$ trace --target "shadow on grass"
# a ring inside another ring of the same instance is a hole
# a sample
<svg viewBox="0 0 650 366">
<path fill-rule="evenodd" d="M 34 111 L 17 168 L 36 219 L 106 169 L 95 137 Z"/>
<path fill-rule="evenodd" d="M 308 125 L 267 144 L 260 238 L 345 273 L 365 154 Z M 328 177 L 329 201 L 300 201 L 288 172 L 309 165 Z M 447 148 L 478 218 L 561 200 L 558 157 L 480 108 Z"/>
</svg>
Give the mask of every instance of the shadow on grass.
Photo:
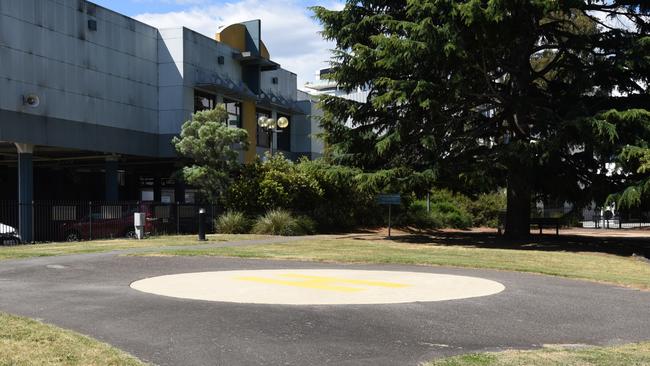
<svg viewBox="0 0 650 366">
<path fill-rule="evenodd" d="M 567 234 L 555 235 L 531 235 L 528 239 L 514 240 L 494 233 L 478 232 L 452 232 L 440 231 L 418 232 L 411 231 L 405 234 L 396 235 L 391 238 L 395 242 L 414 244 L 431 244 L 447 246 L 455 246 L 500 249 L 547 251 L 568 252 L 587 252 L 602 253 L 623 256 L 630 256 L 635 255 L 650 258 L 650 237 L 645 238 L 633 237 L 609 237 L 601 236 L 597 237 L 584 235 Z M 357 240 L 369 240 L 363 235 L 348 237 Z"/>
</svg>

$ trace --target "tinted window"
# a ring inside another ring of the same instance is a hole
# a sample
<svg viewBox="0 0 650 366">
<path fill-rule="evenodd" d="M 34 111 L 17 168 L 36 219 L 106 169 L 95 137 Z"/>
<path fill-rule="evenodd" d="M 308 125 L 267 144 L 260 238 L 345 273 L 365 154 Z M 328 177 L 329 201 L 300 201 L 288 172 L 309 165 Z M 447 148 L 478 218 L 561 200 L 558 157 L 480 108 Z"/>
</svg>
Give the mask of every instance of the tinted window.
<svg viewBox="0 0 650 366">
<path fill-rule="evenodd" d="M 215 95 L 196 90 L 194 92 L 194 113 L 201 111 L 210 109 L 214 109 L 216 104 L 216 97 Z"/>
</svg>

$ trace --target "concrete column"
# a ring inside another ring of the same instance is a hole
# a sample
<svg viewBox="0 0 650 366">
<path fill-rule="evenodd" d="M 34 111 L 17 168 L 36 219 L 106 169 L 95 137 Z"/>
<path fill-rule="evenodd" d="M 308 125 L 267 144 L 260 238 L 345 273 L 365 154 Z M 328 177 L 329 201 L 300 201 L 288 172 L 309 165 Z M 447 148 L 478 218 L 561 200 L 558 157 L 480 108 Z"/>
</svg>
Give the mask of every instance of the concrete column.
<svg viewBox="0 0 650 366">
<path fill-rule="evenodd" d="M 155 176 L 154 179 L 153 194 L 154 192 L 154 202 L 161 202 L 161 196 L 162 198 L 161 189 L 161 180 L 160 176 Z"/>
<path fill-rule="evenodd" d="M 118 162 L 119 158 L 116 156 L 111 156 L 106 158 L 105 165 L 105 201 L 118 201 L 119 199 L 118 169 Z"/>
<path fill-rule="evenodd" d="M 275 131 L 279 128 L 276 127 L 273 131 L 272 134 L 272 138 L 271 145 L 273 149 L 273 151 L 278 151 L 278 146 L 277 141 L 278 133 Z M 277 116 L 277 111 L 273 110 L 271 116 L 271 118 L 275 120 L 277 124 L 278 114 Z"/>
<path fill-rule="evenodd" d="M 185 203 L 185 191 L 186 189 L 185 182 L 180 179 L 177 178 L 175 181 L 174 191 L 175 201 L 179 203 Z"/>
<path fill-rule="evenodd" d="M 32 205 L 33 199 L 33 157 L 34 145 L 19 143 L 15 143 L 18 153 L 18 192 L 19 214 L 19 234 L 23 242 L 33 242 L 33 209 Z"/>
</svg>

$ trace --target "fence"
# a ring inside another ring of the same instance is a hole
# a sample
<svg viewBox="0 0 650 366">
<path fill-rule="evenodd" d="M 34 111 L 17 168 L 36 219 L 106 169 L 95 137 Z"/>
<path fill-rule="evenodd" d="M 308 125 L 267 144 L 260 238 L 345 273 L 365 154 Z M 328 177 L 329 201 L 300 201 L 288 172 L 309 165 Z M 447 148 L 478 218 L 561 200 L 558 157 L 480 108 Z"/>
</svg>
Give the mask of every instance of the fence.
<svg viewBox="0 0 650 366">
<path fill-rule="evenodd" d="M 602 228 L 609 229 L 626 229 L 645 228 L 650 227 L 650 218 L 646 212 L 636 217 L 629 215 L 606 215 L 595 214 L 590 217 L 590 219 L 583 222 L 583 227 L 588 228 L 594 228 L 598 229 Z"/>
<path fill-rule="evenodd" d="M 213 231 L 213 218 L 218 214 L 217 207 L 213 205 L 205 205 L 178 203 L 138 202 L 90 202 L 68 201 L 36 201 L 31 204 L 33 237 L 35 242 L 70 241 L 134 237 L 134 212 L 144 212 L 146 217 L 145 230 L 146 235 L 187 234 L 193 234 L 198 232 L 198 213 L 200 208 L 204 208 L 206 212 L 206 228 L 209 233 Z M 15 202 L 0 202 L 0 244 L 12 244 L 18 241 L 19 225 L 19 204 Z"/>
</svg>

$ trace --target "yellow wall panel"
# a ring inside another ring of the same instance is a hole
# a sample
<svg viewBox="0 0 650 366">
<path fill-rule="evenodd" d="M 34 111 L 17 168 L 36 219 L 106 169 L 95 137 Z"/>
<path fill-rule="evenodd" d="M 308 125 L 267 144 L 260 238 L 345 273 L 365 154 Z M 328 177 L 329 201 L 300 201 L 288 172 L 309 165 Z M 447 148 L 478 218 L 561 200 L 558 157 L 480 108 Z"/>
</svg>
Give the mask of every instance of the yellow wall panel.
<svg viewBox="0 0 650 366">
<path fill-rule="evenodd" d="M 234 24 L 225 28 L 220 32 L 216 34 L 216 40 L 224 43 L 242 52 L 246 51 L 246 27 L 241 24 Z"/>
<path fill-rule="evenodd" d="M 256 157 L 257 136 L 256 135 L 257 128 L 256 109 L 256 105 L 254 101 L 250 100 L 246 100 L 242 102 L 242 126 L 248 133 L 249 150 L 244 152 L 244 161 L 247 163 L 253 162 Z"/>
</svg>

